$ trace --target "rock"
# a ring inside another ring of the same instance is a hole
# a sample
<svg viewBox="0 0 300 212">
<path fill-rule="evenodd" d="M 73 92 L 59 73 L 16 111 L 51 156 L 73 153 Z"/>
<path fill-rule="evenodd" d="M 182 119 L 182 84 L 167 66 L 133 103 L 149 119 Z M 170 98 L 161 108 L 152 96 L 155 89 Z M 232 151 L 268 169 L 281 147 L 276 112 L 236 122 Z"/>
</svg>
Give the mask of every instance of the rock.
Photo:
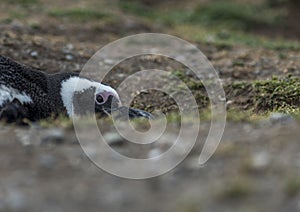
<svg viewBox="0 0 300 212">
<path fill-rule="evenodd" d="M 14 130 L 18 142 L 19 142 L 25 147 L 29 147 L 31 148 L 33 146 L 40 145 L 40 137 L 38 129 L 34 127 L 29 128 L 31 129 L 23 128 L 18 128 Z"/>
<path fill-rule="evenodd" d="M 65 134 L 63 130 L 58 128 L 56 129 L 52 129 L 48 130 L 45 132 L 44 133 L 41 138 L 41 144 L 58 144 L 63 142 L 64 140 Z"/>
<path fill-rule="evenodd" d="M 13 20 L 11 24 L 10 24 L 13 28 L 18 29 L 22 28 L 23 26 L 24 28 L 24 25 L 21 21 L 17 20 Z"/>
<path fill-rule="evenodd" d="M 39 36 L 34 36 L 33 39 L 33 43 L 38 46 L 41 46 L 47 42 L 44 40 L 45 39 Z"/>
<path fill-rule="evenodd" d="M 104 63 L 108 65 L 112 65 L 116 62 L 110 59 L 106 59 L 105 58 Z"/>
<path fill-rule="evenodd" d="M 73 44 L 70 43 L 68 44 L 67 45 L 63 47 L 63 52 L 66 53 L 70 53 L 73 49 L 74 51 L 74 47 Z"/>
<path fill-rule="evenodd" d="M 32 51 L 30 54 L 31 57 L 36 58 L 38 57 L 38 52 L 36 51 Z"/>
<path fill-rule="evenodd" d="M 284 124 L 292 122 L 293 122 L 294 124 L 295 120 L 291 115 L 282 113 L 272 113 L 270 116 L 270 118 L 271 122 L 276 123 L 281 122 L 279 123 Z"/>
<path fill-rule="evenodd" d="M 258 69 L 254 71 L 254 74 L 259 75 L 261 74 L 261 70 Z"/>
<path fill-rule="evenodd" d="M 159 156 L 164 153 L 158 148 L 156 148 L 151 150 L 150 150 L 148 154 L 148 158 L 149 158 L 151 159 Z"/>
<path fill-rule="evenodd" d="M 261 122 L 262 125 L 279 125 L 277 124 L 282 125 L 295 124 L 296 122 L 296 121 L 291 115 L 283 113 L 271 113 L 269 117 Z"/>
<path fill-rule="evenodd" d="M 258 169 L 262 169 L 268 166 L 270 162 L 271 158 L 269 153 L 265 151 L 261 152 L 259 152 L 254 154 L 252 158 L 252 164 L 251 164 L 253 168 Z"/>
<path fill-rule="evenodd" d="M 119 146 L 124 144 L 124 140 L 118 133 L 112 132 L 108 132 L 110 133 L 105 133 L 103 137 L 104 137 L 105 141 L 106 143 L 107 141 L 107 144 L 115 146 Z"/>
<path fill-rule="evenodd" d="M 32 141 L 32 136 L 30 132 L 29 131 L 21 130 L 17 129 L 19 130 L 16 130 L 16 135 L 18 139 L 19 142 L 24 146 L 28 146 L 32 145 L 31 139 Z"/>
<path fill-rule="evenodd" d="M 65 56 L 66 60 L 71 61 L 74 59 L 74 56 L 70 54 L 68 54 Z"/>
</svg>

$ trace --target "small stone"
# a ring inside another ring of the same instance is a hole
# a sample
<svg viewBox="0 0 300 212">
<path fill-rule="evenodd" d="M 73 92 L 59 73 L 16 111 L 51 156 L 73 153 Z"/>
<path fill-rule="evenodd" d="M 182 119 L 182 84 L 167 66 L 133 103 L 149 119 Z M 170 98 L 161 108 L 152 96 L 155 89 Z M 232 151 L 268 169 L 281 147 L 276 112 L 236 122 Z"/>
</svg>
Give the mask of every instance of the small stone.
<svg viewBox="0 0 300 212">
<path fill-rule="evenodd" d="M 69 43 L 70 44 L 68 44 L 62 48 L 62 52 L 66 54 L 70 54 L 73 49 L 74 51 L 74 46 L 73 45 Z"/>
<path fill-rule="evenodd" d="M 50 129 L 52 130 L 48 130 L 42 135 L 41 142 L 43 144 L 58 144 L 63 142 L 65 135 L 64 131 L 61 129 Z"/>
<path fill-rule="evenodd" d="M 252 158 L 252 164 L 253 168 L 260 169 L 264 168 L 269 165 L 270 161 L 270 154 L 264 151 L 265 152 L 260 152 L 255 154 Z"/>
<path fill-rule="evenodd" d="M 36 51 L 32 51 L 30 54 L 31 57 L 36 58 L 38 57 L 38 52 Z"/>
<path fill-rule="evenodd" d="M 107 144 L 115 146 L 118 146 L 124 144 L 124 140 L 118 133 L 108 132 L 110 133 L 105 133 L 103 137 L 104 137 L 105 141 L 106 143 L 107 141 Z"/>
<path fill-rule="evenodd" d="M 113 65 L 114 63 L 114 61 L 110 59 L 106 59 L 105 58 L 104 63 L 108 65 Z"/>
<path fill-rule="evenodd" d="M 226 103 L 226 105 L 230 105 L 234 103 L 234 101 L 232 100 L 228 100 Z"/>
<path fill-rule="evenodd" d="M 226 100 L 225 96 L 223 96 L 219 95 L 218 98 L 220 101 L 225 102 Z"/>
<path fill-rule="evenodd" d="M 189 169 L 194 170 L 198 170 L 202 167 L 201 166 L 199 163 L 199 159 L 198 155 L 196 158 L 195 156 L 193 157 L 187 158 L 186 163 L 186 167 Z"/>
<path fill-rule="evenodd" d="M 269 117 L 261 121 L 260 120 L 260 125 L 263 126 L 270 126 L 268 127 L 275 125 L 286 125 L 295 124 L 296 122 L 296 121 L 291 115 L 282 113 L 271 113 Z"/>
<path fill-rule="evenodd" d="M 31 130 L 25 129 L 17 128 L 19 129 L 15 129 L 15 133 L 18 141 L 23 145 L 21 146 L 27 147 L 31 147 L 36 144 L 40 142 L 39 141 L 38 133 L 32 128 L 29 129 Z"/>
<path fill-rule="evenodd" d="M 45 43 L 43 38 L 39 36 L 34 36 L 33 39 L 33 43 L 38 46 L 40 46 L 44 43 Z"/>
<path fill-rule="evenodd" d="M 261 74 L 261 71 L 258 69 L 254 71 L 254 74 L 258 75 Z"/>
<path fill-rule="evenodd" d="M 206 41 L 209 42 L 215 42 L 215 37 L 213 35 L 209 35 L 206 37 Z"/>
<path fill-rule="evenodd" d="M 73 44 L 70 43 L 66 45 L 66 48 L 69 50 L 73 50 L 74 48 Z"/>
<path fill-rule="evenodd" d="M 8 31 L 9 32 L 5 32 L 4 34 L 7 38 L 16 39 L 17 37 L 17 36 L 14 32 Z"/>
<path fill-rule="evenodd" d="M 117 77 L 121 79 L 122 78 L 126 77 L 126 74 L 122 73 L 117 73 L 116 76 Z"/>
<path fill-rule="evenodd" d="M 151 150 L 150 150 L 148 154 L 148 158 L 151 159 L 152 159 L 161 155 L 162 153 L 162 151 L 160 149 L 156 148 Z"/>
<path fill-rule="evenodd" d="M 13 20 L 11 24 L 10 25 L 14 28 L 18 28 L 16 29 L 20 28 L 23 28 L 24 26 L 24 25 L 21 21 L 17 20 Z"/>
<path fill-rule="evenodd" d="M 71 61 L 74 59 L 74 56 L 70 54 L 68 54 L 65 56 L 66 60 Z"/>
<path fill-rule="evenodd" d="M 291 115 L 282 113 L 272 113 L 269 118 L 270 122 L 273 124 L 282 124 L 284 125 L 290 123 L 295 123 L 295 120 Z"/>
</svg>

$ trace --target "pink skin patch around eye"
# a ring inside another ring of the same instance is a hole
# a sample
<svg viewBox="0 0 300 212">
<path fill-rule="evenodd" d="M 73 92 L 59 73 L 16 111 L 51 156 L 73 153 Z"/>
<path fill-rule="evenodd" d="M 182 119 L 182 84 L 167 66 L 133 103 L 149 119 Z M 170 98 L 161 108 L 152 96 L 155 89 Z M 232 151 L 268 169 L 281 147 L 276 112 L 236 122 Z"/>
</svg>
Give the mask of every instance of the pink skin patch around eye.
<svg viewBox="0 0 300 212">
<path fill-rule="evenodd" d="M 108 100 L 109 96 L 115 96 L 114 93 L 107 91 L 103 91 L 105 92 L 98 93 L 97 96 L 99 95 L 102 96 L 103 100 L 103 103 L 100 104 L 103 104 Z"/>
</svg>

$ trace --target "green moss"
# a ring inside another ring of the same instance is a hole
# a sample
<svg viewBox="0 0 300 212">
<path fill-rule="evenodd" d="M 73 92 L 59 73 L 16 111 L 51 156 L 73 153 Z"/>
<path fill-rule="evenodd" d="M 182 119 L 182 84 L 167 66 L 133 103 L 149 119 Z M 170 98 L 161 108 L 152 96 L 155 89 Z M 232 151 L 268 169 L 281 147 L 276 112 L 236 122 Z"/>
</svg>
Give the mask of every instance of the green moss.
<svg viewBox="0 0 300 212">
<path fill-rule="evenodd" d="M 6 3 L 15 4 L 13 5 L 17 4 L 23 6 L 28 6 L 35 5 L 40 3 L 40 0 L 2 0 L 6 2 Z"/>
<path fill-rule="evenodd" d="M 247 180 L 244 180 L 240 179 L 238 180 L 224 184 L 224 186 L 219 193 L 220 198 L 225 199 L 239 199 L 244 198 L 250 195 L 252 191 L 252 188 Z"/>
<path fill-rule="evenodd" d="M 272 39 L 246 32 L 245 29 L 256 29 L 260 26 L 274 28 L 279 24 L 283 25 L 284 24 L 282 16 L 284 15 L 281 9 L 273 8 L 268 5 L 263 3 L 261 4 L 238 3 L 231 1 L 221 1 L 198 4 L 195 8 L 184 9 L 173 6 L 167 8 L 161 7 L 153 7 L 147 6 L 137 1 L 122 1 L 118 4 L 122 11 L 132 14 L 149 21 L 171 26 L 174 34 L 176 34 L 181 37 L 194 42 L 201 42 L 221 46 L 227 46 L 244 45 L 256 47 L 262 47 L 279 50 L 283 49 L 300 50 L 300 43 L 296 41 L 292 41 L 280 38 Z"/>
<path fill-rule="evenodd" d="M 102 19 L 109 16 L 106 12 L 105 14 L 102 10 L 96 10 L 88 8 L 73 8 L 71 9 L 53 9 L 49 11 L 48 12 L 49 15 L 56 17 L 65 18 L 69 18 L 74 20 L 83 21 L 88 21 L 94 19 Z"/>
<path fill-rule="evenodd" d="M 211 25 L 225 26 L 228 28 L 243 29 L 255 25 L 272 25 L 277 24 L 279 15 L 277 10 L 272 10 L 264 5 L 238 4 L 236 2 L 224 1 L 212 2 L 196 6 L 195 9 L 180 9 L 176 8 L 170 9 L 148 7 L 137 1 L 120 1 L 119 6 L 123 11 L 143 17 L 150 18 L 155 21 L 170 25 L 183 24 L 197 24 L 210 26 Z"/>
<path fill-rule="evenodd" d="M 29 15 L 27 11 L 17 10 L 19 11 L 11 11 L 9 17 L 9 18 L 11 21 L 17 19 L 23 19 L 27 17 L 29 16 L 27 15 Z"/>
<path fill-rule="evenodd" d="M 171 113 L 166 116 L 168 122 L 171 123 L 169 122 L 174 123 L 179 123 L 181 121 L 181 117 L 180 114 L 176 113 Z"/>
<path fill-rule="evenodd" d="M 137 1 L 119 1 L 119 7 L 125 12 L 140 16 L 145 17 L 149 17 L 147 18 L 154 17 L 155 17 L 155 13 L 151 8 L 147 7 L 139 2 Z"/>
<path fill-rule="evenodd" d="M 231 112 L 229 115 L 229 119 L 234 120 L 255 120 L 258 118 L 253 115 L 258 112 L 260 116 L 265 116 L 269 112 L 279 112 L 288 113 L 298 117 L 300 113 L 300 78 L 291 76 L 285 77 L 274 77 L 271 79 L 263 80 L 259 80 L 251 82 L 239 82 L 230 84 L 224 86 L 227 100 L 232 101 L 229 106 Z M 209 99 L 205 91 L 205 88 L 201 81 L 193 77 L 188 76 L 182 71 L 174 71 L 172 74 L 182 80 L 192 92 L 196 100 L 199 105 L 199 109 L 202 110 L 209 106 Z"/>
<path fill-rule="evenodd" d="M 268 80 L 259 80 L 252 82 L 248 82 L 234 83 L 230 85 L 224 86 L 227 93 L 227 97 L 235 101 L 234 103 L 242 108 L 250 110 L 254 112 L 258 112 L 263 113 L 272 111 L 275 112 L 281 112 L 296 115 L 300 113 L 299 106 L 300 108 L 300 78 L 296 77 L 289 76 L 281 78 L 274 77 Z"/>
<path fill-rule="evenodd" d="M 287 196 L 292 197 L 297 195 L 300 191 L 300 178 L 293 177 L 293 178 L 287 180 L 286 184 L 284 190 L 285 188 L 285 192 Z"/>
<path fill-rule="evenodd" d="M 64 115 L 60 115 L 57 117 L 52 117 L 45 119 L 43 119 L 38 122 L 41 127 L 46 128 L 57 127 L 61 127 L 67 129 L 73 129 L 73 124 L 72 119 L 69 118 Z"/>
<path fill-rule="evenodd" d="M 283 39 L 279 38 L 273 39 L 240 31 L 236 30 L 229 30 L 224 27 L 219 27 L 213 26 L 213 27 L 187 24 L 174 26 L 174 32 L 180 36 L 188 40 L 192 40 L 195 42 L 200 42 L 215 45 L 221 47 L 230 47 L 238 45 L 244 45 L 254 47 L 260 47 L 277 50 L 284 50 L 282 49 L 294 50 L 296 51 L 300 49 L 300 42 Z"/>
<path fill-rule="evenodd" d="M 231 109 L 227 111 L 227 119 L 228 121 L 237 122 L 245 121 L 246 122 L 252 122 L 254 123 L 265 118 L 267 116 L 263 114 L 256 114 L 249 110 L 243 111 Z"/>
<path fill-rule="evenodd" d="M 216 2 L 212 2 L 208 4 L 200 5 L 191 15 L 188 19 L 188 22 L 205 24 L 208 25 L 223 25 L 229 28 L 237 28 L 239 29 L 248 28 L 252 26 L 263 25 L 268 25 L 275 24 L 277 20 L 277 16 L 276 13 L 273 13 L 267 8 L 256 6 L 249 4 L 240 4 L 232 2 L 226 1 L 220 1 Z"/>
<path fill-rule="evenodd" d="M 300 79 L 297 77 L 288 76 L 290 77 L 281 78 L 273 77 L 271 80 L 255 81 L 253 85 L 255 92 L 255 106 L 257 110 L 266 110 L 284 112 L 298 112 L 300 105 Z"/>
<path fill-rule="evenodd" d="M 238 66 L 241 67 L 245 66 L 245 62 L 244 62 L 241 60 L 234 60 L 232 65 L 234 66 Z"/>
</svg>

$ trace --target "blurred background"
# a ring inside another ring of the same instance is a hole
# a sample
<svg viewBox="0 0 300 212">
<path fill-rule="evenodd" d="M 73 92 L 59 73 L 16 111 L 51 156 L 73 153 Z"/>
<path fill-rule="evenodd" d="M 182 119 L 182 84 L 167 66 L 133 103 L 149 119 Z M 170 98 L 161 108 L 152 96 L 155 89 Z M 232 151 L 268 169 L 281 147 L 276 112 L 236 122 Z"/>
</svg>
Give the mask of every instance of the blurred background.
<svg viewBox="0 0 300 212">
<path fill-rule="evenodd" d="M 210 127 L 209 101 L 201 81 L 182 65 L 158 56 L 133 59 L 118 65 L 106 81 L 114 87 L 128 75 L 152 65 L 171 72 L 186 83 L 193 93 L 198 103 L 201 114 L 201 130 L 196 148 L 181 164 L 167 174 L 153 179 L 141 181 L 125 180 L 111 175 L 95 167 L 87 158 L 80 147 L 74 133 L 71 120 L 63 118 L 55 120 L 44 120 L 27 129 L 19 129 L 14 126 L 0 125 L 0 211 L 100 211 L 150 211 L 299 211 L 300 189 L 300 155 L 299 134 L 300 106 L 300 26 L 300 0 L 117 0 L 0 0 L 0 54 L 51 73 L 58 71 L 79 71 L 95 52 L 110 42 L 128 35 L 147 32 L 155 32 L 171 34 L 189 41 L 197 46 L 208 58 L 221 78 L 227 98 L 228 120 L 223 139 L 215 154 L 204 167 L 199 167 L 197 163 L 203 139 Z M 133 100 L 133 106 L 150 111 L 161 109 L 167 113 L 176 110 L 175 102 L 163 93 L 156 94 L 150 92 L 142 94 Z M 121 152 L 139 152 L 140 148 L 131 149 L 119 135 L 115 133 L 109 121 L 101 120 L 105 132 Z M 174 135 L 170 134 L 170 140 L 152 147 L 155 153 L 170 147 Z M 178 115 L 170 114 L 173 129 L 176 133 L 180 125 Z M 107 59 L 107 63 L 111 65 L 111 60 Z"/>
<path fill-rule="evenodd" d="M 205 0 L 193 0 L 189 1 L 173 0 L 114 0 L 110 1 L 98 0 L 1 0 L 0 7 L 0 53 L 29 63 L 33 65 L 49 71 L 66 70 L 80 71 L 83 63 L 101 47 L 109 42 L 127 35 L 146 32 L 153 32 L 168 33 L 179 37 L 201 46 L 201 50 L 209 57 L 214 48 L 205 48 L 210 45 L 217 48 L 237 46 L 241 45 L 247 47 L 272 49 L 277 50 L 298 50 L 300 34 L 299 19 L 299 1 L 295 0 Z"/>
<path fill-rule="evenodd" d="M 158 1 L 142 0 L 114 0 L 110 1 L 98 0 L 64 0 L 60 1 L 38 0 L 2 0 L 0 8 L 1 12 L 0 21 L 2 25 L 9 24 L 16 27 L 24 25 L 35 34 L 42 34 L 68 36 L 69 39 L 78 39 L 84 41 L 102 39 L 109 39 L 139 32 L 171 32 L 185 38 L 198 42 L 202 42 L 222 44 L 238 43 L 252 45 L 261 45 L 263 38 L 278 38 L 294 40 L 299 40 L 300 32 L 300 28 L 298 23 L 299 17 L 300 3 L 296 0 L 217 0 L 210 1 L 202 0 L 181 1 L 179 0 L 162 0 Z"/>
</svg>

